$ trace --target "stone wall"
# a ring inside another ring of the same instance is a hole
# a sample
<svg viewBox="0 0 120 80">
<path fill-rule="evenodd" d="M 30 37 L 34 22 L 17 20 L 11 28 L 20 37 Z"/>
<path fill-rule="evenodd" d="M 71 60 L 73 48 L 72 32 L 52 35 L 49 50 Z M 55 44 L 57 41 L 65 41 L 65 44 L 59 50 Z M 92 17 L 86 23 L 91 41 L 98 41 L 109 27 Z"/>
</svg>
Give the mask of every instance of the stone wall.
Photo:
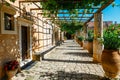
<svg viewBox="0 0 120 80">
<path fill-rule="evenodd" d="M 12 60 L 18 57 L 20 57 L 19 52 L 18 36 L 17 35 L 13 35 L 9 34 L 11 35 L 4 34 L 0 34 L 0 80 L 1 80 L 1 79 L 4 75 L 5 72 L 3 68 L 5 63 L 10 60 Z"/>
</svg>

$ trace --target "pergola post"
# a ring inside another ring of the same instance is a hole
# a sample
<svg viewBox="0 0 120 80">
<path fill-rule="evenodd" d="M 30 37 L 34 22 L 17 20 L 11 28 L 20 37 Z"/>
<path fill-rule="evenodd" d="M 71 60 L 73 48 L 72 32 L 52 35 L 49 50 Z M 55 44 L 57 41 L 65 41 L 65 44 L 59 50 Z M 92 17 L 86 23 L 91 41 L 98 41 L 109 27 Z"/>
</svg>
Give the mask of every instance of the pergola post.
<svg viewBox="0 0 120 80">
<path fill-rule="evenodd" d="M 61 40 L 64 41 L 64 32 L 61 32 Z"/>
<path fill-rule="evenodd" d="M 56 44 L 55 43 L 54 32 L 54 25 L 52 25 L 52 45 Z"/>
<path fill-rule="evenodd" d="M 86 39 L 88 37 L 87 30 L 87 24 L 85 24 L 83 25 L 84 33 L 85 34 L 81 34 L 85 36 L 84 38 Z"/>
<path fill-rule="evenodd" d="M 102 42 L 101 44 L 100 41 L 101 39 L 99 38 L 103 37 L 103 26 L 102 13 L 101 12 L 99 13 L 95 13 L 94 16 L 94 34 L 93 47 L 93 61 L 96 62 L 101 62 L 101 56 L 103 48 Z"/>
<path fill-rule="evenodd" d="M 75 40 L 77 40 L 77 37 L 81 35 L 80 30 L 77 30 L 75 34 Z"/>
<path fill-rule="evenodd" d="M 82 30 L 81 35 L 85 36 L 84 37 L 85 40 L 88 36 L 87 33 L 87 24 L 86 22 L 83 26 L 83 32 Z M 87 42 L 88 41 L 84 40 L 83 47 L 85 49 L 87 49 Z"/>
</svg>

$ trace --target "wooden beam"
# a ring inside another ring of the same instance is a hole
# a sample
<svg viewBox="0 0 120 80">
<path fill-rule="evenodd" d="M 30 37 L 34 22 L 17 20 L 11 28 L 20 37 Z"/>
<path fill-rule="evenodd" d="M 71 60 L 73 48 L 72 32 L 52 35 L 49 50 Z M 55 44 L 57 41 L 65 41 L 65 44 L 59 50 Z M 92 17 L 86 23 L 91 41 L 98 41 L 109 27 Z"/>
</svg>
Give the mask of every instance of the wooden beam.
<svg viewBox="0 0 120 80">
<path fill-rule="evenodd" d="M 102 8 L 98 9 L 96 13 L 99 13 L 100 12 L 112 3 L 114 0 L 109 0 L 108 3 L 100 7 Z"/>
<path fill-rule="evenodd" d="M 99 13 L 111 4 L 114 0 L 109 0 L 108 3 L 107 3 L 102 6 L 100 6 L 102 7 L 95 12 L 95 13 Z M 94 17 L 94 15 L 92 15 L 91 18 L 88 19 L 85 23 L 85 24 L 92 20 Z"/>
<path fill-rule="evenodd" d="M 64 17 L 55 17 L 59 19 L 62 18 L 69 18 L 67 19 L 72 18 L 76 18 L 74 19 L 78 18 L 76 19 L 80 18 L 78 19 L 83 18 L 91 18 L 87 16 L 85 16 L 81 17 L 83 16 L 77 17 L 68 17 L 62 16 Z M 42 18 L 46 18 L 48 17 L 44 17 Z"/>
<path fill-rule="evenodd" d="M 82 20 L 80 21 L 85 20 L 86 21 L 88 19 L 54 19 L 57 20 Z M 49 20 L 53 20 L 51 19 L 46 19 Z"/>
<path fill-rule="evenodd" d="M 39 5 L 34 2 L 32 3 L 35 5 L 40 9 L 40 5 L 39 7 L 40 3 Z"/>
<path fill-rule="evenodd" d="M 69 14 L 71 13 L 65 12 L 58 12 L 58 14 Z M 79 12 L 78 14 L 84 14 L 83 12 Z M 84 13 L 86 14 L 93 14 L 95 13 Z M 40 13 L 38 14 L 45 14 L 42 12 Z M 51 14 L 49 12 L 46 14 Z M 33 9 L 36 10 L 40 10 L 38 9 Z"/>
<path fill-rule="evenodd" d="M 32 8 L 29 10 L 43 10 L 43 8 Z"/>
<path fill-rule="evenodd" d="M 70 14 L 67 12 L 60 12 L 57 14 Z M 82 12 L 78 12 L 78 14 L 85 14 Z M 95 14 L 93 13 L 84 13 L 87 14 Z"/>
<path fill-rule="evenodd" d="M 19 0 L 19 2 L 23 3 L 32 2 L 46 2 L 48 0 Z"/>
<path fill-rule="evenodd" d="M 82 17 L 81 15 L 80 17 L 75 17 L 75 20 L 76 18 L 78 19 L 78 18 L 80 19 L 80 18 L 91 18 L 87 16 L 84 16 Z M 72 17 L 57 17 L 57 18 L 72 18 Z M 74 17 L 73 18 L 74 18 Z"/>
</svg>

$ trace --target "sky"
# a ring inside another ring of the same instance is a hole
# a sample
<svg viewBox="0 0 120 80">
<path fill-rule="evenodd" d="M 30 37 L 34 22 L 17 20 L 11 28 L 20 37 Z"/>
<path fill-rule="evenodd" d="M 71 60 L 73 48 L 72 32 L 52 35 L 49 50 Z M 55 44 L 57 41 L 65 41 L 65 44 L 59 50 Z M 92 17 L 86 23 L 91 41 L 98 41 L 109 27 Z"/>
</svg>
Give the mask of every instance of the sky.
<svg viewBox="0 0 120 80">
<path fill-rule="evenodd" d="M 116 20 L 118 24 L 119 23 L 120 25 L 120 6 L 119 7 L 118 6 L 112 7 L 112 5 L 109 6 L 102 11 L 103 13 L 103 21 L 113 21 L 114 24 L 115 22 Z M 120 0 L 115 0 L 115 4 L 119 4 L 120 5 L 120 4 Z"/>
</svg>

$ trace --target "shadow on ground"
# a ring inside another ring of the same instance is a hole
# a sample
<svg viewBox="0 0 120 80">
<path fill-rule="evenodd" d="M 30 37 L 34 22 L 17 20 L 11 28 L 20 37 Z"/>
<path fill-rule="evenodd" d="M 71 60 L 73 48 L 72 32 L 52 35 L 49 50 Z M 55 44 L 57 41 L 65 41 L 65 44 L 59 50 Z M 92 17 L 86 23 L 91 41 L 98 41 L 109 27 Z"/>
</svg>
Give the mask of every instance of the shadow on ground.
<svg viewBox="0 0 120 80">
<path fill-rule="evenodd" d="M 58 50 L 85 50 L 82 48 L 75 49 L 71 48 L 55 48 Z"/>
<path fill-rule="evenodd" d="M 71 55 L 75 56 L 88 57 L 92 57 L 92 54 L 90 54 L 86 52 L 67 52 L 63 54 L 67 55 Z"/>
<path fill-rule="evenodd" d="M 73 63 L 78 63 L 91 64 L 97 64 L 95 62 L 91 61 L 86 61 L 74 60 L 66 60 L 54 59 L 48 59 L 44 58 L 43 61 L 47 61 L 56 62 L 60 62 Z"/>
<path fill-rule="evenodd" d="M 66 46 L 69 47 L 81 47 L 79 46 Z"/>
<path fill-rule="evenodd" d="M 103 77 L 93 74 L 82 73 L 72 72 L 59 71 L 55 73 L 44 72 L 46 73 L 40 73 L 43 74 L 39 77 L 42 79 L 44 79 L 44 77 L 48 78 L 50 80 L 101 80 L 102 78 Z"/>
</svg>

